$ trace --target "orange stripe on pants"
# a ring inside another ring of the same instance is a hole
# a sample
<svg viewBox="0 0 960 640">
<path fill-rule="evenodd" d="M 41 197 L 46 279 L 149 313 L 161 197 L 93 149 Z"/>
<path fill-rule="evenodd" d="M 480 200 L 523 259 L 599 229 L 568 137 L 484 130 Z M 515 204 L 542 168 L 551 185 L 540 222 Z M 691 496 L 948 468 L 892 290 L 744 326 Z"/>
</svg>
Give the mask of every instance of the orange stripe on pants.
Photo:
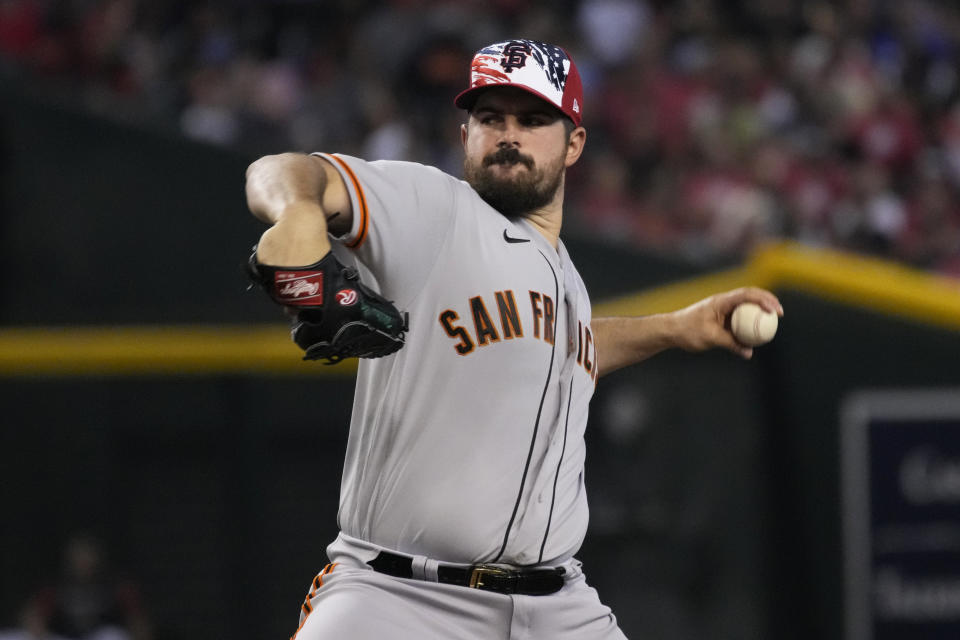
<svg viewBox="0 0 960 640">
<path fill-rule="evenodd" d="M 323 586 L 323 576 L 328 575 L 336 567 L 337 563 L 332 563 L 326 565 L 322 571 L 315 577 L 312 583 L 311 588 L 301 606 L 301 613 L 302 617 L 300 624 L 290 640 L 294 640 L 304 625 L 307 619 L 313 610 L 311 602 L 316 595 L 318 590 Z"/>
</svg>

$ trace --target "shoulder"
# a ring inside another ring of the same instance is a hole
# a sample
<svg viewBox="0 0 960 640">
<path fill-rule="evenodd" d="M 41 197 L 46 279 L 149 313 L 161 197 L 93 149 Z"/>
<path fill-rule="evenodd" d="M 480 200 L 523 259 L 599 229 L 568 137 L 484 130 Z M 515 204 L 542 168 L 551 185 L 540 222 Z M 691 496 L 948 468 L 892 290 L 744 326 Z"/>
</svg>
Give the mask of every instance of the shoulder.
<svg viewBox="0 0 960 640">
<path fill-rule="evenodd" d="M 398 211 L 406 208 L 423 214 L 431 212 L 447 216 L 481 220 L 487 217 L 501 219 L 466 181 L 433 166 L 411 161 L 387 160 L 367 160 L 344 154 L 318 154 L 335 166 L 340 173 L 350 193 L 361 201 L 369 201 L 370 205 L 382 210 Z"/>
<path fill-rule="evenodd" d="M 385 175 L 405 176 L 411 178 L 420 178 L 426 180 L 460 182 L 460 180 L 435 167 L 411 161 L 391 160 L 368 160 L 340 153 L 325 153 L 317 152 L 311 155 L 322 157 L 341 169 L 351 171 L 373 172 Z"/>
</svg>

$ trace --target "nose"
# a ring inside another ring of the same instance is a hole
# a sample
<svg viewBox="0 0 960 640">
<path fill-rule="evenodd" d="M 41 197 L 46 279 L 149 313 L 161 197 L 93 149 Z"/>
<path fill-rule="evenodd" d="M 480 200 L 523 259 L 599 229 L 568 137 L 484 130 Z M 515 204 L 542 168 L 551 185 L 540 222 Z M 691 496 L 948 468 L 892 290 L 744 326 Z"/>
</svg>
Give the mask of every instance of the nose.
<svg viewBox="0 0 960 640">
<path fill-rule="evenodd" d="M 497 145 L 499 148 L 520 147 L 520 135 L 521 128 L 516 118 L 511 115 L 507 115 L 504 119 L 502 126 L 500 130 Z"/>
<path fill-rule="evenodd" d="M 507 113 L 504 117 L 500 125 L 497 143 L 497 147 L 519 147 L 523 129 L 518 118 L 513 113 Z"/>
</svg>

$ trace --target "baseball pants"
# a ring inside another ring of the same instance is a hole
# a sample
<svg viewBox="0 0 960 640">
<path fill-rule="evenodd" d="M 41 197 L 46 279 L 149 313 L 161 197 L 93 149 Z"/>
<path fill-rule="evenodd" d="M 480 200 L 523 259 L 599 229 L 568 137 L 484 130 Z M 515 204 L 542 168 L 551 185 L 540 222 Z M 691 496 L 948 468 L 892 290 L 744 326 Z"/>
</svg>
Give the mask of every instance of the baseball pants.
<svg viewBox="0 0 960 640">
<path fill-rule="evenodd" d="M 610 609 L 601 603 L 596 591 L 586 583 L 579 561 L 572 559 L 563 564 L 566 570 L 564 586 L 552 595 L 508 595 L 423 580 L 398 578 L 376 572 L 365 563 L 376 556 L 378 547 L 353 539 L 347 544 L 342 534 L 328 550 L 331 562 L 312 582 L 302 608 L 299 627 L 293 637 L 297 640 L 380 640 L 384 638 L 429 640 L 625 640 Z"/>
</svg>

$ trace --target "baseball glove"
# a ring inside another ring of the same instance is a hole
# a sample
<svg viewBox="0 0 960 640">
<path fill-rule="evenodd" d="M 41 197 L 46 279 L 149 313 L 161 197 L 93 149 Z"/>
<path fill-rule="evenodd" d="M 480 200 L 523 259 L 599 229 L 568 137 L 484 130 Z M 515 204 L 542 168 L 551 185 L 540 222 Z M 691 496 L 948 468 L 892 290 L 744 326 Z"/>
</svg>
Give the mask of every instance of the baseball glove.
<svg viewBox="0 0 960 640">
<path fill-rule="evenodd" d="M 329 365 L 350 357 L 371 358 L 386 356 L 399 350 L 404 345 L 404 333 L 407 329 L 407 314 L 402 315 L 391 302 L 360 282 L 357 270 L 343 265 L 331 252 L 312 265 L 300 267 L 276 267 L 258 263 L 255 246 L 248 262 L 248 274 L 251 280 L 262 288 L 274 302 L 287 308 L 294 318 L 291 331 L 292 340 L 305 351 L 304 360 L 326 360 Z"/>
</svg>

